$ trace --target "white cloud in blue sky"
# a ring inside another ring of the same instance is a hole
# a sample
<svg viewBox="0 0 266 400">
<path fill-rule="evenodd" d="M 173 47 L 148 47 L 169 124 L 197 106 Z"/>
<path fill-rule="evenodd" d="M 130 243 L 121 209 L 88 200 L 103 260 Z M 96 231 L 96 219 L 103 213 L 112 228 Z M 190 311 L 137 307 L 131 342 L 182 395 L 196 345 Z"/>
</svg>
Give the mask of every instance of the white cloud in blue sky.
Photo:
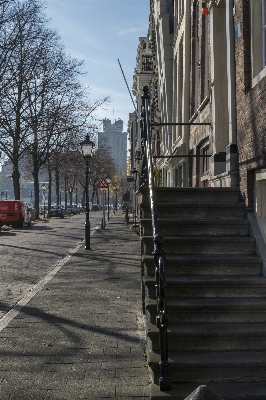
<svg viewBox="0 0 266 400">
<path fill-rule="evenodd" d="M 124 129 L 127 129 L 128 113 L 134 110 L 133 106 L 117 60 L 121 62 L 130 90 L 132 86 L 132 80 L 136 63 L 136 53 L 140 36 L 146 36 L 149 23 L 149 12 L 150 0 L 46 0 L 46 14 L 51 20 L 51 27 L 56 28 L 64 43 L 67 51 L 71 56 L 85 61 L 85 70 L 89 72 L 83 79 L 84 84 L 90 87 L 91 98 L 96 99 L 110 94 L 112 102 L 98 111 L 98 117 L 103 118 L 116 119 L 121 118 L 124 122 Z"/>
</svg>

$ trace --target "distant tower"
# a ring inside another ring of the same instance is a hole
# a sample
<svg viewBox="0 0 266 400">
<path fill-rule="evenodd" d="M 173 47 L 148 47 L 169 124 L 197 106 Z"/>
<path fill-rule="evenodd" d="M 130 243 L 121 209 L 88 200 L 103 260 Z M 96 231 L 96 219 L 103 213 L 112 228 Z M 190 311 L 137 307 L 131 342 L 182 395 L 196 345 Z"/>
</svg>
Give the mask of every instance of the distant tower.
<svg viewBox="0 0 266 400">
<path fill-rule="evenodd" d="M 102 141 L 106 143 L 110 146 L 113 159 L 119 171 L 126 174 L 127 170 L 127 132 L 123 132 L 123 121 L 120 119 L 117 120 L 112 124 L 110 119 L 103 119 L 103 132 L 99 132 L 99 142 Z"/>
</svg>

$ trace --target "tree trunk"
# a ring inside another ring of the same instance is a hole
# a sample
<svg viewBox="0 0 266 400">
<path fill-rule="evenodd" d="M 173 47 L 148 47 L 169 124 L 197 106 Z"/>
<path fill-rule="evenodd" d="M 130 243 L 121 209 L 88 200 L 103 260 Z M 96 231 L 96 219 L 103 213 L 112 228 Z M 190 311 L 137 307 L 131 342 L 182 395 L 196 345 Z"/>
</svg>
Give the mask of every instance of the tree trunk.
<svg viewBox="0 0 266 400">
<path fill-rule="evenodd" d="M 52 172 L 49 164 L 48 166 L 48 175 L 49 179 L 48 186 L 48 205 L 47 216 L 50 217 L 51 201 L 52 184 Z"/>
<path fill-rule="evenodd" d="M 13 162 L 13 171 L 12 175 L 14 192 L 15 200 L 20 200 L 20 177 L 18 163 L 18 158 L 16 157 L 14 157 Z"/>
<path fill-rule="evenodd" d="M 67 176 L 65 176 L 65 210 L 67 210 Z"/>
<path fill-rule="evenodd" d="M 38 168 L 37 171 L 34 171 L 34 186 L 35 204 L 34 203 L 35 211 L 35 218 L 38 219 L 39 219 L 39 200 L 40 202 L 39 195 L 39 185 L 38 172 Z"/>
<path fill-rule="evenodd" d="M 59 167 L 57 162 L 56 161 L 55 172 L 55 176 L 56 192 L 56 200 L 58 206 L 60 202 L 60 188 L 59 171 Z"/>
</svg>

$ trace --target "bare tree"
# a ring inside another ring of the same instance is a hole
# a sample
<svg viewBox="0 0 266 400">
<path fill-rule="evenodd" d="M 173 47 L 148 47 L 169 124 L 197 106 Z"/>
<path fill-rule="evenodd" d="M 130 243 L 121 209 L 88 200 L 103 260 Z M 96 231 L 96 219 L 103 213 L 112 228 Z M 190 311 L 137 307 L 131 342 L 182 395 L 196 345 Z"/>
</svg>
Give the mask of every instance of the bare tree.
<svg viewBox="0 0 266 400">
<path fill-rule="evenodd" d="M 20 194 L 19 179 L 20 175 L 19 170 L 19 162 L 25 150 L 24 141 L 29 134 L 28 125 L 25 121 L 24 115 L 27 107 L 27 101 L 26 82 L 31 76 L 36 63 L 36 49 L 34 45 L 37 37 L 41 37 L 44 18 L 41 12 L 42 6 L 40 2 L 36 0 L 21 2 L 15 0 L 7 5 L 8 2 L 3 2 L 1 11 L 6 13 L 2 21 L 0 32 L 0 89 L 1 93 L 0 104 L 0 148 L 8 157 L 12 163 L 13 167 L 13 173 L 12 175 L 14 187 L 15 198 L 19 200 Z"/>
<path fill-rule="evenodd" d="M 36 218 L 38 218 L 39 210 L 39 170 L 46 165 L 51 181 L 53 166 L 50 161 L 58 152 L 58 148 L 62 149 L 67 153 L 76 151 L 81 135 L 81 128 L 87 130 L 88 120 L 98 107 L 108 101 L 108 96 L 91 102 L 88 97 L 88 91 L 80 84 L 79 79 L 83 73 L 83 63 L 66 55 L 63 45 L 56 32 L 47 27 L 47 20 L 43 13 L 43 2 L 36 0 L 26 0 L 22 2 L 15 0 L 9 12 L 10 17 L 4 24 L 0 31 L 1 39 L 0 70 L 0 88 L 2 95 L 0 99 L 0 149 L 6 154 L 13 164 L 13 179 L 15 198 L 20 199 L 20 179 L 19 162 L 24 157 L 30 157 L 34 180 Z"/>
</svg>

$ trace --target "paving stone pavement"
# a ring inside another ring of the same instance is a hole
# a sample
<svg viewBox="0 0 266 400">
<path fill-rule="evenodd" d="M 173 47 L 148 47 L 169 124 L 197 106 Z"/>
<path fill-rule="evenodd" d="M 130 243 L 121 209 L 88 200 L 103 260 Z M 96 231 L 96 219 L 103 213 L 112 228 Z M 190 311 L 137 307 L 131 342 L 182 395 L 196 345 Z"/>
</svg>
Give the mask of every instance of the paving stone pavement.
<svg viewBox="0 0 266 400">
<path fill-rule="evenodd" d="M 32 298 L 17 306 L 0 320 L 0 400 L 14 399 L 18 400 L 79 399 L 149 399 L 149 377 L 144 356 L 144 335 L 143 318 L 141 312 L 141 290 L 139 244 L 137 235 L 125 225 L 123 215 L 119 214 L 110 218 L 105 230 L 96 230 L 91 238 L 92 251 L 86 251 L 83 244 L 58 269 L 49 281 L 44 281 Z"/>
<path fill-rule="evenodd" d="M 59 262 L 75 247 L 84 239 L 84 230 L 85 214 L 83 214 L 61 219 L 46 219 L 32 224 L 34 225 L 23 229 L 7 228 L 2 228 L 0 235 L 0 318 L 4 316 L 27 292 L 33 289 L 35 285 L 49 273 L 53 267 Z M 91 229 L 100 224 L 102 215 L 100 212 L 90 214 Z"/>
</svg>

